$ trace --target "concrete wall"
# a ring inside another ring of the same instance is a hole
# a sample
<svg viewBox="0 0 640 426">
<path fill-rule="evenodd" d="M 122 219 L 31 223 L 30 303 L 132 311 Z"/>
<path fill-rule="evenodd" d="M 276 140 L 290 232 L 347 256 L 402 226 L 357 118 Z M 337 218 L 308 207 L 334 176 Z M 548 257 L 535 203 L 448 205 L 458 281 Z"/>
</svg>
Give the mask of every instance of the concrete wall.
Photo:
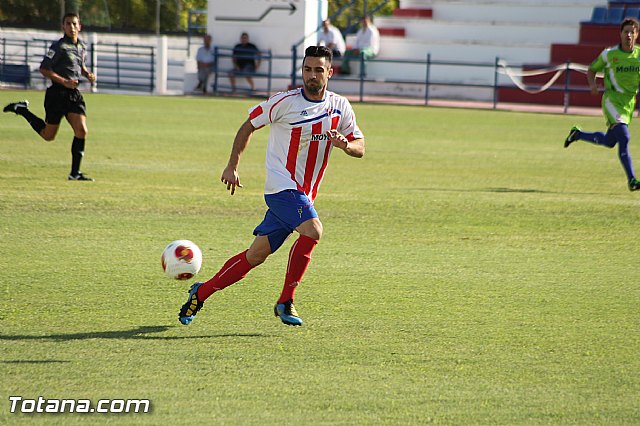
<svg viewBox="0 0 640 426">
<path fill-rule="evenodd" d="M 208 32 L 212 35 L 214 44 L 220 46 L 233 46 L 238 43 L 242 32 L 248 32 L 251 41 L 262 51 L 271 51 L 274 56 L 281 56 L 292 57 L 292 45 L 302 42 L 298 48 L 298 54 L 303 54 L 304 48 L 317 42 L 317 30 L 328 9 L 327 0 L 209 0 L 207 20 Z M 289 74 L 291 70 L 290 61 L 275 61 L 273 65 L 273 72 L 277 74 Z M 220 67 L 227 70 L 232 68 L 231 60 L 227 58 L 221 61 Z"/>
<path fill-rule="evenodd" d="M 499 58 L 511 64 L 537 63 L 544 64 L 550 61 L 552 43 L 577 43 L 579 36 L 580 20 L 589 20 L 593 7 L 603 2 L 596 0 L 543 0 L 535 2 L 528 0 L 400 0 L 400 7 L 406 9 L 433 9 L 433 18 L 377 17 L 373 23 L 380 28 L 404 28 L 405 37 L 386 36 L 381 38 L 381 47 L 378 59 L 384 60 L 399 59 L 413 59 L 424 60 L 429 53 L 432 61 L 447 61 L 493 63 Z M 429 77 L 435 81 L 455 81 L 471 84 L 493 84 L 495 73 L 491 67 L 432 66 Z M 393 79 L 399 75 L 408 80 L 425 80 L 425 67 L 414 65 L 397 65 L 373 62 L 367 66 L 367 77 L 376 80 Z M 486 96 L 490 101 L 493 92 L 479 89 L 440 87 L 431 91 L 431 95 L 444 94 L 449 97 L 463 98 L 469 96 L 476 99 Z M 380 90 L 390 90 L 388 94 L 404 96 L 415 92 L 420 93 L 415 85 L 387 85 L 379 83 Z M 509 78 L 501 74 L 497 80 L 502 84 L 510 83 Z M 519 72 L 520 68 L 516 66 L 514 72 Z M 354 38 L 347 38 L 348 44 Z"/>
</svg>

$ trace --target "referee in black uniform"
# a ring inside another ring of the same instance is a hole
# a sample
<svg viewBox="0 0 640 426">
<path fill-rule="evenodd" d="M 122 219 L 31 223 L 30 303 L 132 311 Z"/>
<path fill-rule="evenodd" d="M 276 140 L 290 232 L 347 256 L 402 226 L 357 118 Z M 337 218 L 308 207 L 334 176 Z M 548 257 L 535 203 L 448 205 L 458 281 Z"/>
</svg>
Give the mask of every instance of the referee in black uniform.
<svg viewBox="0 0 640 426">
<path fill-rule="evenodd" d="M 86 115 L 86 107 L 83 97 L 77 88 L 81 76 L 85 77 L 92 83 L 96 81 L 96 76 L 85 67 L 86 45 L 77 37 L 81 29 L 79 16 L 74 13 L 68 13 L 63 16 L 62 25 L 64 37 L 53 43 L 41 63 L 40 72 L 47 78 L 51 80 L 52 84 L 46 91 L 44 104 L 46 116 L 44 121 L 32 113 L 28 108 L 29 102 L 25 100 L 9 104 L 3 108 L 3 112 L 13 112 L 24 117 L 35 131 L 46 141 L 53 141 L 57 134 L 62 117 L 66 117 L 74 132 L 74 137 L 71 148 L 72 158 L 71 170 L 67 180 L 82 181 L 94 181 L 80 171 L 80 165 L 84 154 L 85 140 L 87 134 Z"/>
</svg>

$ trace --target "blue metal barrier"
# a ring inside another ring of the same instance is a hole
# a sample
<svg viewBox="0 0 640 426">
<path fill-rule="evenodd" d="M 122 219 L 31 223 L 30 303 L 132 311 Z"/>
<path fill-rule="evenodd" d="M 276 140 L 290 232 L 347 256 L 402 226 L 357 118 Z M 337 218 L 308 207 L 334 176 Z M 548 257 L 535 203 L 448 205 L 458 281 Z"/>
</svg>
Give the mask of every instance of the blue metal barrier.
<svg viewBox="0 0 640 426">
<path fill-rule="evenodd" d="M 20 42 L 1 39 L 0 43 L 2 47 L 2 53 L 0 57 L 0 82 L 21 85 L 25 88 L 29 88 L 31 77 L 31 72 L 28 64 L 29 54 L 28 41 Z M 24 49 L 24 53 L 20 53 L 20 49 Z M 12 47 L 18 47 L 18 49 L 12 49 Z"/>
<path fill-rule="evenodd" d="M 216 46 L 214 49 L 214 56 L 216 59 L 214 65 L 214 74 L 213 93 L 220 93 L 229 92 L 233 89 L 230 85 L 220 84 L 221 73 L 227 76 L 234 71 L 232 68 L 223 69 L 220 65 L 221 60 L 226 59 L 230 60 L 234 57 L 233 52 L 233 48 L 229 48 Z M 278 75 L 273 73 L 273 60 L 281 57 L 277 57 L 272 54 L 271 50 L 266 51 L 260 51 L 260 55 L 258 59 L 262 62 L 266 62 L 267 72 L 262 72 L 258 71 L 247 74 L 248 73 L 237 74 L 236 77 L 251 77 L 264 78 L 268 81 L 266 91 L 256 89 L 253 93 L 249 90 L 249 94 L 266 92 L 268 96 L 272 89 L 272 80 L 275 78 L 289 78 L 289 75 Z M 256 59 L 256 55 L 238 55 L 237 58 Z M 248 91 L 245 89 L 239 89 L 242 91 Z"/>
<path fill-rule="evenodd" d="M 499 74 L 507 70 L 498 58 L 491 62 L 436 61 L 428 53 L 424 60 L 388 59 L 376 58 L 365 60 L 362 56 L 354 63 L 354 67 L 359 66 L 358 73 L 353 76 L 334 75 L 334 81 L 351 82 L 358 87 L 359 100 L 363 102 L 366 95 L 382 95 L 383 89 L 376 92 L 375 85 L 380 83 L 413 86 L 417 89 L 408 91 L 419 94 L 424 89 L 424 106 L 429 104 L 434 87 L 484 88 L 493 91 L 493 108 L 497 109 L 499 89 L 514 88 L 514 83 L 500 84 Z M 157 47 L 100 43 L 90 45 L 87 57 L 87 66 L 98 74 L 97 88 L 152 92 L 155 88 Z M 0 82 L 19 85 L 28 89 L 36 81 L 47 82 L 39 71 L 39 65 L 52 40 L 18 40 L 0 39 Z M 260 79 L 260 83 L 266 83 L 250 95 L 271 95 L 274 80 L 290 83 L 290 88 L 297 87 L 298 67 L 293 68 L 301 59 L 297 49 L 292 49 L 292 55 L 274 55 L 271 51 L 261 52 L 262 68 L 251 75 Z M 213 93 L 230 92 L 230 85 L 220 82 L 231 70 L 232 48 L 216 47 L 215 79 L 213 85 Z M 566 73 L 564 83 L 546 87 L 530 85 L 527 89 L 542 89 L 550 91 L 561 91 L 564 95 L 564 111 L 567 112 L 571 99 L 570 94 L 590 91 L 582 87 L 571 86 L 570 63 L 560 69 Z M 458 75 L 473 75 L 476 81 L 459 76 L 457 81 L 450 77 L 457 72 L 445 73 L 432 71 L 437 67 L 446 67 L 452 71 L 467 68 L 467 72 Z M 183 70 L 178 70 L 173 77 L 168 77 L 172 82 L 181 83 Z M 184 61 L 169 60 L 168 67 L 184 67 Z M 291 69 L 291 73 L 273 73 L 274 69 Z M 510 64 L 513 69 L 521 68 L 523 64 Z M 438 78 L 438 74 L 445 75 L 446 81 Z M 339 66 L 339 58 L 334 65 Z"/>
<path fill-rule="evenodd" d="M 106 88 L 128 90 L 140 90 L 152 92 L 155 87 L 155 47 L 151 46 L 141 46 L 123 45 L 118 43 L 112 44 L 103 44 L 99 43 L 98 46 L 91 45 L 91 49 L 97 49 L 97 61 L 99 65 L 97 85 L 98 88 Z"/>
</svg>

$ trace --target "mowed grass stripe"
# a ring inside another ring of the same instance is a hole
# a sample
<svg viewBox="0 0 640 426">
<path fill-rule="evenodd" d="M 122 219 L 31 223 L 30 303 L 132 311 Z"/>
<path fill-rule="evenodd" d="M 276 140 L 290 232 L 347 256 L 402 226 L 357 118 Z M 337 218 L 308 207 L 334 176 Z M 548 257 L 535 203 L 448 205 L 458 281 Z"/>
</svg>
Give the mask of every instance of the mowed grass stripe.
<svg viewBox="0 0 640 426">
<path fill-rule="evenodd" d="M 0 227 L 2 235 L 0 319 L 0 388 L 6 400 L 0 412 L 0 423 L 167 424 L 188 420 L 212 424 L 425 424 L 639 424 L 640 271 L 634 260 L 640 198 L 628 190 L 615 152 L 579 142 L 564 150 L 561 142 L 574 122 L 588 129 L 602 128 L 601 118 L 405 106 L 353 105 L 368 143 L 366 157 L 360 161 L 334 151 L 316 205 L 326 230 L 295 300 L 305 324 L 302 328 L 285 327 L 272 314 L 282 284 L 290 242 L 241 282 L 212 297 L 190 327 L 179 326 L 176 315 L 190 285 L 165 279 L 158 259 L 168 241 L 184 237 L 197 243 L 205 254 L 201 279 L 210 278 L 229 257 L 246 248 L 265 210 L 262 194 L 267 128 L 256 132 L 239 168 L 243 188 L 231 198 L 219 180 L 235 134 L 255 100 L 86 94 L 89 130 L 83 171 L 97 179 L 95 183 L 67 182 L 72 132 L 64 122 L 55 143 L 40 141 L 22 118 L 5 113 L 0 118 Z M 151 415 L 9 414 L 9 394 L 27 398 L 152 399 Z M 0 91 L 0 104 L 28 97 L 35 113 L 43 116 L 42 92 Z M 637 123 L 632 123 L 631 153 L 636 152 Z"/>
</svg>

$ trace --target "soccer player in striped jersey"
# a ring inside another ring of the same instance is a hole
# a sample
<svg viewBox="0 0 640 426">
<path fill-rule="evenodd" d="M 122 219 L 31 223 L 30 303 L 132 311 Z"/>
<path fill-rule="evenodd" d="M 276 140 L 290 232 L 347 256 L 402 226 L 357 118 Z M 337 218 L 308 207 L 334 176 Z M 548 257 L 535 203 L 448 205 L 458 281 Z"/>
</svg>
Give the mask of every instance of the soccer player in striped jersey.
<svg viewBox="0 0 640 426">
<path fill-rule="evenodd" d="M 640 81 L 640 48 L 636 44 L 640 29 L 640 22 L 634 18 L 625 18 L 620 26 L 620 45 L 605 49 L 591 64 L 587 73 L 587 79 L 593 95 L 598 95 L 598 89 L 596 81 L 596 72 L 603 72 L 605 89 L 602 99 L 602 108 L 608 127 L 606 134 L 602 132 L 583 132 L 579 127 L 575 126 L 571 129 L 564 143 L 565 148 L 577 140 L 581 140 L 610 148 L 618 144 L 618 156 L 626 175 L 629 190 L 635 191 L 640 189 L 640 182 L 635 175 L 631 157 L 628 148 L 630 137 L 628 126 L 633 114 Z"/>
<path fill-rule="evenodd" d="M 352 157 L 362 158 L 365 152 L 364 137 L 356 122 L 356 115 L 347 99 L 327 90 L 327 83 L 333 74 L 331 50 L 323 46 L 311 46 L 306 49 L 302 67 L 303 87 L 277 94 L 250 109 L 248 119 L 242 124 L 235 137 L 229 161 L 220 178 L 232 196 L 238 188 L 242 188 L 238 171 L 241 156 L 247 147 L 255 130 L 270 125 L 270 131 L 266 155 L 266 176 L 264 196 L 268 209 L 263 220 L 254 230 L 255 239 L 248 249 L 230 258 L 210 281 L 196 283 L 191 287 L 187 301 L 179 311 L 179 321 L 185 325 L 189 325 L 208 297 L 245 277 L 250 270 L 264 262 L 268 256 L 275 252 L 295 230 L 299 235 L 290 250 L 283 289 L 274 309 L 275 314 L 286 325 L 302 325 L 303 321 L 298 315 L 293 303 L 295 292 L 310 262 L 312 252 L 322 236 L 323 227 L 313 204 L 327 168 L 330 155 L 335 147 Z"/>
</svg>

